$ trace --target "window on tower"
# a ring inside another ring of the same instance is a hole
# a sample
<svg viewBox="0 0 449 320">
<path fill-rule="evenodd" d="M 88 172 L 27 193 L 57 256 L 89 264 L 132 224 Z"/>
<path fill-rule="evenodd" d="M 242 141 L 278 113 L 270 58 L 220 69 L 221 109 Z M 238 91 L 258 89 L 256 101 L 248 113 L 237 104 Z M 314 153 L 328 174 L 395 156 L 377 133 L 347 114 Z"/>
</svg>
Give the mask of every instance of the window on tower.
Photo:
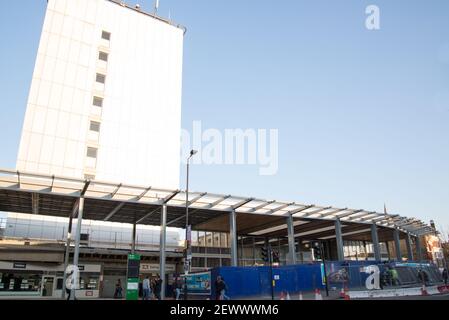
<svg viewBox="0 0 449 320">
<path fill-rule="evenodd" d="M 111 33 L 106 31 L 102 31 L 102 39 L 109 41 L 110 41 L 111 35 Z"/>
<path fill-rule="evenodd" d="M 108 61 L 108 53 L 101 51 L 99 53 L 99 60 L 106 62 Z"/>
<path fill-rule="evenodd" d="M 87 157 L 92 158 L 97 158 L 98 149 L 97 148 L 89 147 L 87 149 Z"/>
<path fill-rule="evenodd" d="M 97 73 L 96 78 L 96 82 L 103 84 L 105 84 L 106 76 L 103 74 Z"/>
<path fill-rule="evenodd" d="M 99 132 L 100 130 L 100 122 L 94 121 L 90 121 L 90 130 L 95 132 Z"/>
<path fill-rule="evenodd" d="M 98 107 L 102 107 L 103 105 L 103 98 L 97 97 L 95 96 L 93 99 L 93 105 Z"/>
</svg>

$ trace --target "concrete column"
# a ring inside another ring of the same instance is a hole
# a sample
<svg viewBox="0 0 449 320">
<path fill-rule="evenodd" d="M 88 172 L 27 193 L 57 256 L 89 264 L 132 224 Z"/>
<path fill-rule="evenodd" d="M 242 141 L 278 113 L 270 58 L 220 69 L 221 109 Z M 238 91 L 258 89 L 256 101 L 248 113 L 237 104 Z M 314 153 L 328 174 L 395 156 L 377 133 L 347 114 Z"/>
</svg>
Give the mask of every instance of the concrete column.
<svg viewBox="0 0 449 320">
<path fill-rule="evenodd" d="M 236 213 L 234 210 L 230 212 L 230 230 L 231 250 L 231 266 L 236 267 L 238 266 L 237 240 Z"/>
<path fill-rule="evenodd" d="M 422 255 L 421 244 L 421 240 L 419 236 L 417 237 L 416 238 L 416 246 L 418 262 L 422 262 L 423 258 Z"/>
<path fill-rule="evenodd" d="M 372 224 L 371 227 L 371 231 L 372 241 L 373 245 L 374 257 L 376 261 L 381 261 L 381 258 L 380 245 L 378 237 L 377 226 L 376 224 Z"/>
<path fill-rule="evenodd" d="M 136 223 L 135 221 L 133 225 L 132 236 L 132 242 L 131 253 L 134 254 L 135 254 L 136 244 Z"/>
<path fill-rule="evenodd" d="M 161 221 L 160 242 L 160 276 L 163 281 L 162 283 L 161 292 L 161 299 L 164 300 L 165 298 L 166 278 L 165 276 L 166 272 L 166 237 L 167 215 L 167 206 L 164 204 L 162 207 Z"/>
<path fill-rule="evenodd" d="M 402 256 L 400 244 L 400 235 L 399 230 L 395 229 L 394 232 L 394 239 L 395 247 L 396 257 L 397 261 L 402 261 Z"/>
<path fill-rule="evenodd" d="M 407 251 L 408 260 L 411 261 L 413 261 L 414 257 L 413 258 L 413 253 L 411 237 L 409 233 L 407 233 L 406 241 Z"/>
<path fill-rule="evenodd" d="M 337 249 L 337 253 L 338 261 L 344 261 L 344 247 L 342 235 L 341 224 L 341 222 L 338 218 L 335 222 L 336 240 Z"/>
<path fill-rule="evenodd" d="M 368 254 L 367 245 L 366 241 L 363 241 L 363 244 L 365 256 L 365 260 L 368 260 Z"/>
<path fill-rule="evenodd" d="M 301 238 L 297 238 L 298 243 L 296 251 L 298 256 L 299 256 L 299 261 L 297 262 L 303 263 L 304 261 L 302 251 L 302 240 Z"/>
<path fill-rule="evenodd" d="M 255 237 L 252 237 L 253 243 L 253 265 L 255 265 L 257 261 L 256 245 Z"/>
<path fill-rule="evenodd" d="M 388 261 L 391 261 L 391 255 L 389 241 L 386 241 L 385 244 L 387 251 Z"/>
<path fill-rule="evenodd" d="M 73 217 L 74 216 L 70 215 L 68 228 L 66 240 L 66 246 L 64 262 L 63 279 L 63 284 L 61 296 L 62 299 L 65 299 L 66 291 L 66 280 L 67 278 L 66 271 L 69 261 L 70 250 L 71 238 L 72 237 L 71 233 L 72 231 Z"/>
<path fill-rule="evenodd" d="M 296 250 L 295 245 L 294 228 L 293 217 L 294 216 L 290 215 L 287 217 L 288 235 L 289 257 L 287 264 L 290 264 L 295 265 L 296 263 Z"/>
<path fill-rule="evenodd" d="M 79 263 L 79 256 L 80 238 L 82 225 L 82 221 L 84 208 L 84 197 L 80 197 L 79 202 L 78 213 L 77 222 L 77 226 L 75 238 L 75 245 L 73 263 L 74 266 L 78 267 Z M 72 287 L 71 291 L 70 300 L 75 300 L 76 291 L 75 287 L 79 287 L 79 273 L 75 271 L 74 276 L 76 282 L 74 286 Z"/>
</svg>

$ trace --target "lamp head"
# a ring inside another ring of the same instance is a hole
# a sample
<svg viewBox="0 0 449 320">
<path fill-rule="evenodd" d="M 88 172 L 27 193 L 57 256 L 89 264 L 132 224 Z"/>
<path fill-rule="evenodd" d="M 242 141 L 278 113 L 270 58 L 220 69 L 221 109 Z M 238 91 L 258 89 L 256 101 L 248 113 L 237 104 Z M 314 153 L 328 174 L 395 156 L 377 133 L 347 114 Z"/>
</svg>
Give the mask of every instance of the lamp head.
<svg viewBox="0 0 449 320">
<path fill-rule="evenodd" d="M 198 153 L 198 151 L 196 150 L 191 150 L 190 154 L 190 158 L 191 157 Z"/>
</svg>

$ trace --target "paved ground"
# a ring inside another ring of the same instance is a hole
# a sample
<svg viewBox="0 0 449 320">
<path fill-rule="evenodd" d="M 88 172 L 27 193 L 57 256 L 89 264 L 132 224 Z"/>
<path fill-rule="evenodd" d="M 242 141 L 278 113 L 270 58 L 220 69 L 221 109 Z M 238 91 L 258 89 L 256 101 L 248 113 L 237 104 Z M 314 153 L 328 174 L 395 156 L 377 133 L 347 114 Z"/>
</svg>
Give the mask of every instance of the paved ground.
<svg viewBox="0 0 449 320">
<path fill-rule="evenodd" d="M 426 300 L 449 300 L 449 294 L 441 294 L 443 295 L 424 296 L 418 296 L 400 297 L 396 297 L 377 299 L 359 299 L 362 300 L 413 300 L 417 301 Z"/>
</svg>

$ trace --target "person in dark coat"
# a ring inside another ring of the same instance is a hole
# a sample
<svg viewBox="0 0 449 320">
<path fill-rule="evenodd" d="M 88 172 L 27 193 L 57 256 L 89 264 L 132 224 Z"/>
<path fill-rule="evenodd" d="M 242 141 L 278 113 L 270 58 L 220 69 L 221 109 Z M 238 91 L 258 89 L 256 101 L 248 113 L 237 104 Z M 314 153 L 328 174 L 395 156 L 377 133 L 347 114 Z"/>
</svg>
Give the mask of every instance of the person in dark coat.
<svg viewBox="0 0 449 320">
<path fill-rule="evenodd" d="M 158 274 L 157 277 L 155 280 L 155 287 L 154 292 L 155 290 L 155 296 L 157 300 L 161 300 L 161 291 L 163 283 L 163 281 Z"/>
<path fill-rule="evenodd" d="M 217 276 L 217 278 L 215 282 L 215 290 L 216 300 L 223 300 L 223 296 L 222 295 L 224 291 L 226 288 L 224 281 L 223 281 L 221 276 Z"/>
<path fill-rule="evenodd" d="M 123 289 L 121 284 L 121 280 L 119 278 L 116 284 L 114 296 L 115 299 L 122 299 L 122 291 Z"/>
<path fill-rule="evenodd" d="M 442 277 L 445 284 L 446 286 L 448 283 L 448 272 L 447 268 L 444 268 L 442 272 Z"/>
</svg>

